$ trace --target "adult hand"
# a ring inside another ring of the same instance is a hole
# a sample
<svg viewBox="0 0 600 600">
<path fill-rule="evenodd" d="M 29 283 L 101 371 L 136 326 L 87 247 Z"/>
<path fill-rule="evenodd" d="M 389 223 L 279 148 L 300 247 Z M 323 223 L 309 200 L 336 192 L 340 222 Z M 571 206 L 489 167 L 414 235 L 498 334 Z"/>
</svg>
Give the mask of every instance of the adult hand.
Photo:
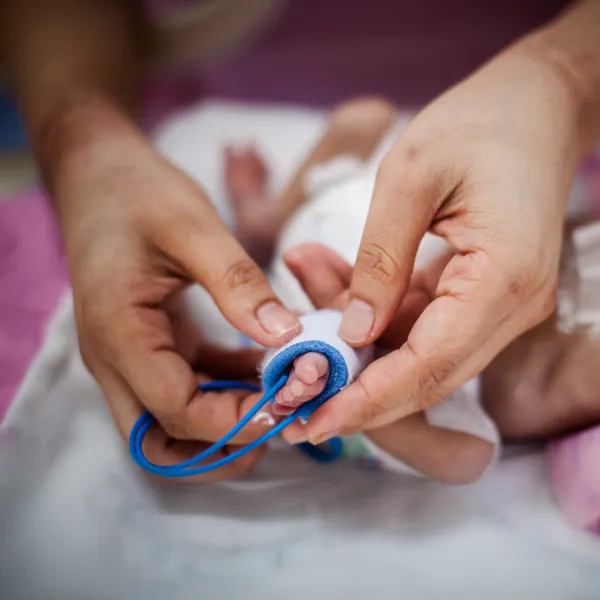
<svg viewBox="0 0 600 600">
<path fill-rule="evenodd" d="M 344 311 L 350 302 L 350 285 L 352 277 L 352 267 L 343 259 L 329 248 L 320 244 L 310 243 L 289 250 L 284 257 L 287 266 L 299 282 L 316 309 L 331 309 Z M 439 277 L 453 256 L 453 252 L 446 246 L 440 243 L 431 236 L 427 236 L 422 247 L 420 266 L 412 274 L 409 286 L 400 307 L 375 343 L 375 358 L 385 356 L 405 343 L 414 324 L 434 297 Z M 306 426 L 298 422 L 294 422 L 284 430 L 283 437 L 290 443 L 296 444 L 307 440 L 314 416 Z M 366 429 L 378 426 L 377 422 L 367 424 Z M 318 412 L 325 411 L 323 406 Z"/>
<path fill-rule="evenodd" d="M 514 47 L 420 112 L 383 160 L 379 170 L 370 211 L 350 285 L 350 300 L 339 332 L 354 347 L 371 343 L 381 337 L 406 296 L 419 243 L 428 230 L 445 238 L 455 253 L 437 280 L 434 295 L 399 348 L 372 364 L 357 380 L 313 414 L 307 428 L 308 439 L 315 444 L 334 436 L 382 425 L 435 404 L 459 386 L 480 372 L 507 343 L 548 316 L 553 308 L 565 207 L 573 176 L 583 153 L 573 90 L 559 68 L 550 66 L 535 43 L 529 42 Z"/>
<path fill-rule="evenodd" d="M 213 442 L 223 436 L 256 399 L 245 393 L 219 394 L 197 392 L 198 379 L 190 364 L 209 376 L 248 377 L 256 373 L 256 353 L 223 353 L 205 345 L 172 299 L 188 282 L 197 281 L 209 291 L 219 308 L 234 326 L 264 346 L 282 345 L 301 329 L 296 317 L 280 305 L 263 274 L 233 238 L 202 191 L 192 181 L 162 158 L 137 131 L 127 129 L 70 152 L 68 160 L 54 178 L 54 194 L 59 205 L 69 258 L 79 339 L 84 361 L 106 395 L 115 420 L 123 436 L 128 436 L 137 417 L 147 408 L 162 426 L 149 435 L 145 450 L 150 460 L 166 465 L 199 451 L 196 444 L 172 444 L 172 440 Z M 230 477 L 250 467 L 261 455 L 260 450 L 203 479 Z M 242 444 L 265 431 L 264 425 L 253 425 L 233 441 Z"/>
</svg>

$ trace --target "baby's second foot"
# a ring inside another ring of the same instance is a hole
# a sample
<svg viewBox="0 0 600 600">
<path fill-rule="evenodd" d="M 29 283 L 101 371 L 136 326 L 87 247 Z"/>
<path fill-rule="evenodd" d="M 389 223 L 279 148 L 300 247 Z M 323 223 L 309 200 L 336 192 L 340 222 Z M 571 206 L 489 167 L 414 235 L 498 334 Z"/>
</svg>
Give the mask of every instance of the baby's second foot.
<svg viewBox="0 0 600 600">
<path fill-rule="evenodd" d="M 253 146 L 243 147 L 226 146 L 224 151 L 225 165 L 225 180 L 229 196 L 235 210 L 246 211 L 248 204 L 262 200 L 266 193 L 268 177 L 268 168 L 263 158 Z"/>
<path fill-rule="evenodd" d="M 310 352 L 299 357 L 295 360 L 288 380 L 284 387 L 276 394 L 273 410 L 275 415 L 288 415 L 292 413 L 302 404 L 314 398 L 324 390 L 329 374 L 329 361 L 323 354 Z"/>
<path fill-rule="evenodd" d="M 242 148 L 226 147 L 225 152 L 225 182 L 236 222 L 235 234 L 246 250 L 261 266 L 265 266 L 270 262 L 279 232 L 283 222 L 283 215 L 280 205 L 276 199 L 268 197 L 267 192 L 268 168 L 263 158 L 254 147 Z"/>
</svg>

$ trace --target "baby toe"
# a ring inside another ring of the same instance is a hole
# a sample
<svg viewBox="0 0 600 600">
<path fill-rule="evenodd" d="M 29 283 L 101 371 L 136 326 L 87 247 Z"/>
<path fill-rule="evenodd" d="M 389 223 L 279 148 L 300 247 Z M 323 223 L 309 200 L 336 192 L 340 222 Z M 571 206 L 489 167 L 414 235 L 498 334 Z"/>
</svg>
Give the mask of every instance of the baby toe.
<svg viewBox="0 0 600 600">
<path fill-rule="evenodd" d="M 309 352 L 296 359 L 294 363 L 294 371 L 302 382 L 306 384 L 313 384 L 321 377 L 327 373 L 329 365 L 326 357 L 322 354 L 314 352 Z"/>
</svg>

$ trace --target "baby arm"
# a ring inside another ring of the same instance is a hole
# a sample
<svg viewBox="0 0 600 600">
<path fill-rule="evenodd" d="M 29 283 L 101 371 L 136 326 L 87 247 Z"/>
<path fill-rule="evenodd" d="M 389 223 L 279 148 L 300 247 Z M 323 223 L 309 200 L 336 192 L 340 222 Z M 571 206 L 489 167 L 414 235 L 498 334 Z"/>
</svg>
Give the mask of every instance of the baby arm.
<svg viewBox="0 0 600 600">
<path fill-rule="evenodd" d="M 366 436 L 380 449 L 394 458 L 429 478 L 450 484 L 468 484 L 477 480 L 489 465 L 495 455 L 495 446 L 488 441 L 470 434 L 431 425 L 427 421 L 424 413 L 416 413 L 383 427 L 367 432 Z"/>
<path fill-rule="evenodd" d="M 424 413 L 418 413 L 365 433 L 366 438 L 376 447 L 375 451 L 378 457 L 388 464 L 384 465 L 393 470 L 398 461 L 429 478 L 451 484 L 467 484 L 477 480 L 489 465 L 495 455 L 495 445 L 489 441 L 468 433 L 430 424 Z M 320 393 L 325 386 L 330 371 L 326 356 L 312 352 L 301 356 L 295 361 L 287 384 L 278 392 L 273 410 L 276 415 L 286 415 L 291 413 L 302 404 L 310 400 Z"/>
</svg>

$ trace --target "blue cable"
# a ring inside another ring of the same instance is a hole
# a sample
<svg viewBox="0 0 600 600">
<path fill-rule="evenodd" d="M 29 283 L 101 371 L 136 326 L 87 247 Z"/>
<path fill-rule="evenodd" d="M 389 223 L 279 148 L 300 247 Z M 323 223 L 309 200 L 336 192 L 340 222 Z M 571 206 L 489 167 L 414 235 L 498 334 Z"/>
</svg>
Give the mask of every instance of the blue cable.
<svg viewBox="0 0 600 600">
<path fill-rule="evenodd" d="M 329 440 L 329 442 L 319 446 L 315 446 L 309 443 L 300 444 L 299 447 L 303 452 L 311 458 L 319 462 L 328 463 L 332 462 L 340 458 L 343 452 L 343 443 L 342 439 L 337 437 Z"/>
<path fill-rule="evenodd" d="M 307 405 L 302 406 L 266 433 L 247 445 L 216 461 L 203 465 L 197 465 L 211 457 L 229 443 L 254 417 L 267 403 L 273 400 L 276 394 L 287 383 L 288 375 L 286 374 L 280 377 L 276 384 L 266 391 L 259 401 L 254 406 L 223 438 L 199 454 L 185 461 L 173 465 L 163 466 L 152 463 L 143 454 L 142 446 L 145 435 L 154 422 L 154 418 L 147 410 L 136 422 L 129 437 L 129 447 L 131 455 L 138 466 L 153 474 L 168 478 L 179 478 L 202 474 L 215 470 L 232 462 L 263 444 L 279 433 L 298 418 L 305 418 L 307 414 Z M 312 458 L 321 462 L 332 462 L 342 454 L 343 444 L 341 439 L 335 438 L 329 441 L 329 451 L 306 443 L 299 445 L 300 449 Z M 218 391 L 230 389 L 245 390 L 256 392 L 260 391 L 260 387 L 249 383 L 230 381 L 217 381 L 198 385 L 201 391 Z"/>
</svg>

